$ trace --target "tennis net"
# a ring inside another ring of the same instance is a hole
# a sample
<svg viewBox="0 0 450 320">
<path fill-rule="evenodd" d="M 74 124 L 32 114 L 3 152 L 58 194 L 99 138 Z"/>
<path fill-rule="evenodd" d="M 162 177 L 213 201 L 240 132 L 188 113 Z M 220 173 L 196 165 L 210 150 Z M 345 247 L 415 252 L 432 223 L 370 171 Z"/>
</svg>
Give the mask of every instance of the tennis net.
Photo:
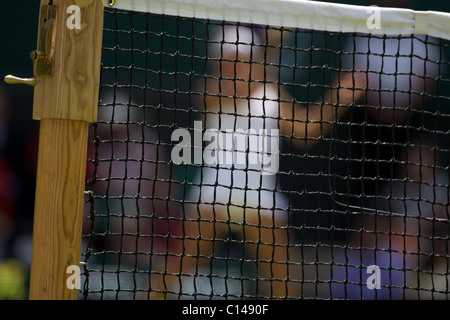
<svg viewBox="0 0 450 320">
<path fill-rule="evenodd" d="M 449 63 L 450 15 L 443 13 L 343 5 L 309 1 L 143 1 L 117 0 L 105 9 L 98 123 L 91 125 L 88 172 L 88 195 L 83 241 L 85 263 L 81 298 L 92 299 L 445 299 L 449 297 L 449 206 L 450 96 Z"/>
</svg>

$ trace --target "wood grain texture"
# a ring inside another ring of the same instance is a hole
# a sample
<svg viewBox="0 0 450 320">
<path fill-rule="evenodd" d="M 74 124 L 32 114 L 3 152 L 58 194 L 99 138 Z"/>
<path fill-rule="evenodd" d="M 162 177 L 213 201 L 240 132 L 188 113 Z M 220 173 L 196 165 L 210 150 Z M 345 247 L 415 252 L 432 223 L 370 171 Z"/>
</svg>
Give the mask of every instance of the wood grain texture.
<svg viewBox="0 0 450 320">
<path fill-rule="evenodd" d="M 37 120 L 48 118 L 79 120 L 91 122 L 95 122 L 97 118 L 98 92 L 100 72 L 103 19 L 103 0 L 53 0 L 57 10 L 54 56 L 54 72 L 52 77 L 37 77 L 34 96 L 33 118 Z M 81 29 L 68 29 L 66 23 L 71 14 L 66 12 L 69 5 L 76 5 L 80 7 L 81 15 Z M 39 22 L 43 21 L 45 17 L 45 11 L 41 11 Z M 48 0 L 41 0 L 41 7 L 47 4 Z"/>
<path fill-rule="evenodd" d="M 40 134 L 35 207 L 33 238 L 33 245 L 30 290 L 30 299 L 34 300 L 49 299 L 77 299 L 77 290 L 69 290 L 66 285 L 66 281 L 69 275 L 65 273 L 69 265 L 79 265 L 80 260 L 81 232 L 82 225 L 87 147 L 88 122 L 53 119 L 42 119 L 40 125 Z"/>
<path fill-rule="evenodd" d="M 53 4 L 57 6 L 57 13 L 54 37 L 54 71 L 52 76 L 38 76 L 34 92 L 33 118 L 40 120 L 40 129 L 33 239 L 32 260 L 30 279 L 30 290 L 29 299 L 34 300 L 77 300 L 78 290 L 68 288 L 66 283 L 69 276 L 66 272 L 69 265 L 79 265 L 80 258 L 87 147 L 87 139 L 89 122 L 96 122 L 97 113 L 103 20 L 103 4 L 101 0 L 53 0 Z M 81 29 L 68 29 L 66 22 L 71 13 L 66 12 L 69 5 L 76 5 L 80 7 L 81 19 Z M 38 21 L 42 22 L 46 11 L 42 10 Z M 48 4 L 48 0 L 41 0 L 41 7 Z"/>
</svg>

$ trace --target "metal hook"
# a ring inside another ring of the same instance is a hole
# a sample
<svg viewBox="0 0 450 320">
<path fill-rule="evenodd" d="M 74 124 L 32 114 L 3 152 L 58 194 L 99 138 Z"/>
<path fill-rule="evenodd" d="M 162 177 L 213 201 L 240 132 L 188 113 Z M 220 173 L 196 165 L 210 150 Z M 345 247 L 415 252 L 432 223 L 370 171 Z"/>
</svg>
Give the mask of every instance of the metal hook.
<svg viewBox="0 0 450 320">
<path fill-rule="evenodd" d="M 31 52 L 30 56 L 33 61 L 33 71 L 34 77 L 30 78 L 22 78 L 11 75 L 5 76 L 4 81 L 9 84 L 25 84 L 33 86 L 36 85 L 36 76 L 51 76 L 53 72 L 54 38 L 54 32 L 56 13 L 56 6 L 52 5 L 48 5 L 41 8 L 41 14 L 42 18 L 46 12 L 46 16 L 42 22 L 39 33 L 37 49 Z"/>
<path fill-rule="evenodd" d="M 34 78 L 22 78 L 11 75 L 8 75 L 4 77 L 4 81 L 9 84 L 25 84 L 33 86 L 37 85 L 36 84 L 36 79 Z"/>
</svg>

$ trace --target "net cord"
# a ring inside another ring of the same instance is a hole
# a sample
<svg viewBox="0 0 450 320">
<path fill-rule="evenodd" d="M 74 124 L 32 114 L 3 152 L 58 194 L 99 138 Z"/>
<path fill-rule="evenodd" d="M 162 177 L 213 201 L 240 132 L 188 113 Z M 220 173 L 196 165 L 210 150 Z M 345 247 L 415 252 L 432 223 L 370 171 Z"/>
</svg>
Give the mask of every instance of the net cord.
<svg viewBox="0 0 450 320">
<path fill-rule="evenodd" d="M 335 32 L 351 32 L 367 34 L 392 35 L 424 34 L 435 37 L 450 40 L 450 13 L 431 11 L 416 11 L 408 9 L 378 7 L 374 6 L 361 6 L 302 0 L 219 0 L 215 1 L 205 0 L 132 0 L 104 0 L 105 6 L 113 7 L 119 9 L 202 19 L 221 20 L 233 22 L 248 23 Z M 373 19 L 378 19 L 379 24 L 375 23 Z"/>
</svg>

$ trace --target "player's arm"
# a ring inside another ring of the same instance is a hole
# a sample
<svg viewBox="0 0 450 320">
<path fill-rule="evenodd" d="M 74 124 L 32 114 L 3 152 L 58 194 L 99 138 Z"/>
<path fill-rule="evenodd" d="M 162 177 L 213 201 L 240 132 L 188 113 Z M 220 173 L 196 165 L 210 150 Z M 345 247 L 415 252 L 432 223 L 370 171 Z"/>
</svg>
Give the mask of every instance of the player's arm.
<svg viewBox="0 0 450 320">
<path fill-rule="evenodd" d="M 359 103 L 365 98 L 366 79 L 366 75 L 362 73 L 341 72 L 335 84 L 325 94 L 322 99 L 308 105 L 297 103 L 281 102 L 280 109 L 280 130 L 282 135 L 287 136 L 293 136 L 294 143 L 298 146 L 305 146 L 305 138 L 310 139 L 308 145 L 317 141 L 315 138 L 327 135 L 331 129 L 333 120 L 343 117 L 349 109 L 348 106 L 354 102 Z M 291 99 L 288 93 L 282 90 L 280 99 L 284 101 Z"/>
</svg>

